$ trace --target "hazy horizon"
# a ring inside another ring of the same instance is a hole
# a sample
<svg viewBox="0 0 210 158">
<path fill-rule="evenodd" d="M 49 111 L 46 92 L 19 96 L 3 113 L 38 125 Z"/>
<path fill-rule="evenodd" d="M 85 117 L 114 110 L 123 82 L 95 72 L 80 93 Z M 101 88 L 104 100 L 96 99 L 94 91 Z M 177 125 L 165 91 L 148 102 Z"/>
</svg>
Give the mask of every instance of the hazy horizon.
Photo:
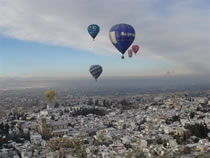
<svg viewBox="0 0 210 158">
<path fill-rule="evenodd" d="M 190 89 L 200 89 L 206 88 L 206 89 L 210 88 L 210 78 L 207 76 L 201 76 L 203 77 L 197 76 L 198 77 L 192 76 L 171 76 L 167 75 L 169 76 L 143 77 L 105 77 L 101 79 L 97 82 L 90 77 L 77 79 L 61 78 L 41 78 L 43 77 L 37 78 L 0 78 L 0 90 L 4 90 L 6 89 L 10 90 L 14 89 L 37 88 L 45 88 L 43 89 L 52 88 L 57 88 L 62 89 L 68 88 L 91 89 L 101 89 L 99 90 L 106 89 L 127 89 L 131 90 L 140 89 L 151 89 L 155 88 L 160 89 L 181 89 L 185 90 Z"/>
</svg>

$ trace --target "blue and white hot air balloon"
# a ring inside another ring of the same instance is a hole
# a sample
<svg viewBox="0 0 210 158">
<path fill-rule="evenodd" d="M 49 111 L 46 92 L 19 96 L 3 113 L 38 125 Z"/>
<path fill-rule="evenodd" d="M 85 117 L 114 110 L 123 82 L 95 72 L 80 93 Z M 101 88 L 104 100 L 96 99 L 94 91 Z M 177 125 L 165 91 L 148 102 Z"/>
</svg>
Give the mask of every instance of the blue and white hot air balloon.
<svg viewBox="0 0 210 158">
<path fill-rule="evenodd" d="M 133 42 L 135 38 L 135 31 L 133 27 L 131 25 L 127 24 L 119 24 L 115 25 L 111 28 L 109 33 L 109 37 L 112 43 L 122 54 L 122 59 L 124 59 L 124 54 Z"/>
<path fill-rule="evenodd" d="M 88 32 L 93 39 L 93 41 L 99 32 L 100 30 L 100 27 L 96 24 L 92 24 L 88 26 Z"/>
<path fill-rule="evenodd" d="M 89 70 L 91 74 L 95 79 L 97 82 L 98 77 L 101 75 L 102 71 L 103 71 L 102 66 L 98 65 L 92 65 L 89 69 Z"/>
</svg>

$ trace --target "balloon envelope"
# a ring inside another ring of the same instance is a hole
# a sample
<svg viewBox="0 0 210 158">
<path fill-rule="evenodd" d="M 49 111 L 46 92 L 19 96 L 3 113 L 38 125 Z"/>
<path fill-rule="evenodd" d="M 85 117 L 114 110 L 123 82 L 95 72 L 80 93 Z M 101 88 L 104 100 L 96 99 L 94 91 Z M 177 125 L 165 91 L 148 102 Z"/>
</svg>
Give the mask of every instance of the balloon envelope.
<svg viewBox="0 0 210 158">
<path fill-rule="evenodd" d="M 139 46 L 138 45 L 134 45 L 133 44 L 132 49 L 135 54 L 138 52 L 139 48 Z"/>
<path fill-rule="evenodd" d="M 130 57 L 131 59 L 132 55 L 132 50 L 130 48 L 128 51 L 128 57 Z"/>
<path fill-rule="evenodd" d="M 111 28 L 109 33 L 109 37 L 112 43 L 122 54 L 123 55 L 133 42 L 135 38 L 135 31 L 133 27 L 131 25 L 127 24 L 119 24 L 115 25 Z"/>
<path fill-rule="evenodd" d="M 46 90 L 44 94 L 45 96 L 48 100 L 49 102 L 54 99 L 55 95 L 55 92 L 52 90 L 47 90 L 47 92 Z"/>
<path fill-rule="evenodd" d="M 89 70 L 91 74 L 95 79 L 96 81 L 101 74 L 103 70 L 102 67 L 103 66 L 98 65 L 92 65 L 89 69 Z"/>
<path fill-rule="evenodd" d="M 88 26 L 88 32 L 93 39 L 95 39 L 95 38 L 99 32 L 100 31 L 100 27 L 96 24 L 92 24 Z"/>
</svg>

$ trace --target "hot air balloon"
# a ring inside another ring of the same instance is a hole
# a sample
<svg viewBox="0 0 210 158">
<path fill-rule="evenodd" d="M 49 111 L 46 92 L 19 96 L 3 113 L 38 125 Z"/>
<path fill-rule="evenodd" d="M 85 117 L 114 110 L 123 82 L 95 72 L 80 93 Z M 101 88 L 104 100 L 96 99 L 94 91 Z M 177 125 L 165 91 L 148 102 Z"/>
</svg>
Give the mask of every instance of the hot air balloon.
<svg viewBox="0 0 210 158">
<path fill-rule="evenodd" d="M 96 37 L 100 30 L 100 27 L 96 24 L 92 24 L 88 26 L 88 32 L 93 39 L 94 42 L 95 37 Z"/>
<path fill-rule="evenodd" d="M 111 28 L 109 33 L 109 37 L 112 43 L 122 54 L 122 59 L 124 59 L 124 54 L 133 42 L 135 38 L 135 31 L 133 27 L 131 25 L 127 24 L 119 24 L 115 25 Z"/>
<path fill-rule="evenodd" d="M 89 69 L 89 70 L 91 74 L 95 79 L 97 82 L 98 77 L 101 75 L 102 71 L 103 71 L 102 66 L 98 65 L 92 65 Z"/>
<path fill-rule="evenodd" d="M 52 90 L 46 90 L 44 94 L 46 97 L 48 101 L 49 102 L 50 102 L 54 99 L 55 95 L 55 92 Z"/>
<path fill-rule="evenodd" d="M 136 56 L 137 51 L 138 53 L 139 47 L 138 45 L 134 45 L 133 44 L 132 49 Z"/>
<path fill-rule="evenodd" d="M 130 48 L 128 51 L 128 57 L 130 57 L 131 59 L 132 55 L 132 50 Z"/>
</svg>

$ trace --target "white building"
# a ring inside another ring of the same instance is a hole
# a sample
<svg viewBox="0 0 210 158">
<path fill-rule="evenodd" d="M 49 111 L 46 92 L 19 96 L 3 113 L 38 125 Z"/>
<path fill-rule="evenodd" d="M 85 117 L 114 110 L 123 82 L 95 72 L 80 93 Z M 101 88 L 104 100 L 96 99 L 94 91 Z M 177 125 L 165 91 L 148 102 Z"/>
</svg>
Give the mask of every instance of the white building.
<svg viewBox="0 0 210 158">
<path fill-rule="evenodd" d="M 209 104 L 208 103 L 208 98 L 206 97 L 193 97 L 194 100 L 203 105 Z"/>
<path fill-rule="evenodd" d="M 4 149 L 0 150 L 0 158 L 13 158 L 14 156 L 18 157 L 17 156 L 19 157 L 16 151 L 8 149 Z"/>
<path fill-rule="evenodd" d="M 30 137 L 31 143 L 35 145 L 41 145 L 42 140 L 42 136 L 41 135 L 37 133 L 33 133 L 33 135 L 31 132 Z"/>
</svg>

